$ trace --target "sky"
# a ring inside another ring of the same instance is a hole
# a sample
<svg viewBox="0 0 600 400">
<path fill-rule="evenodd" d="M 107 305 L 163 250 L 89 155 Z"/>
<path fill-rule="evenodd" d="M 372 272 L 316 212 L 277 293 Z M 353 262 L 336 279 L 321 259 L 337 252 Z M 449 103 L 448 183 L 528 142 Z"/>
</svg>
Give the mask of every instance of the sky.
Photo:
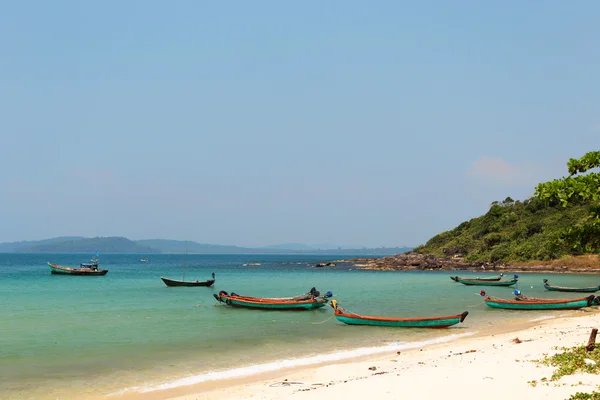
<svg viewBox="0 0 600 400">
<path fill-rule="evenodd" d="M 0 241 L 35 240 L 64 235 L 123 236 L 133 239 L 161 238 L 246 246 L 258 246 L 289 242 L 338 244 L 345 246 L 417 246 L 436 234 L 486 212 L 493 200 L 530 198 L 537 183 L 567 175 L 566 162 L 600 147 L 600 23 L 600 1 L 412 1 L 251 1 L 212 2 L 139 0 L 90 2 L 57 0 L 4 2 L 0 16 Z"/>
</svg>

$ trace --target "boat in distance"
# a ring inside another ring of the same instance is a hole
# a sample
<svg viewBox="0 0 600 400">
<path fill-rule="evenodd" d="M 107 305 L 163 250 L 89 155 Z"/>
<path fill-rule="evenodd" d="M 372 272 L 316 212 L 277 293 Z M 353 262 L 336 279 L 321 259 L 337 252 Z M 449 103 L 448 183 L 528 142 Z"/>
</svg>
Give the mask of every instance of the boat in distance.
<svg viewBox="0 0 600 400">
<path fill-rule="evenodd" d="M 365 325 L 391 327 L 420 328 L 445 328 L 463 322 L 468 314 L 468 310 L 461 314 L 452 316 L 442 316 L 418 318 L 393 318 L 377 316 L 365 316 L 356 314 L 349 312 L 338 306 L 337 300 L 332 300 L 330 305 L 334 310 L 334 315 L 338 321 L 342 322 L 349 325 Z"/>
<path fill-rule="evenodd" d="M 102 276 L 107 274 L 108 270 L 102 270 L 95 267 L 87 267 L 73 268 L 59 265 L 48 262 L 51 274 L 60 275 L 65 275 L 88 276 Z"/>
<path fill-rule="evenodd" d="M 456 282 L 458 282 L 460 278 L 461 279 L 475 280 L 482 281 L 500 281 L 503 275 L 503 273 L 501 273 L 497 276 L 493 277 L 482 277 L 484 278 L 478 277 L 473 278 L 454 276 L 450 276 L 450 279 Z"/>
<path fill-rule="evenodd" d="M 213 294 L 216 300 L 232 307 L 256 309 L 281 310 L 307 310 L 320 308 L 324 306 L 328 303 L 328 299 L 333 294 L 329 291 L 323 296 L 313 287 L 307 294 L 293 297 L 277 298 L 264 298 L 239 295 L 235 293 L 228 294 L 226 291 L 220 291 L 219 294 Z"/>
<path fill-rule="evenodd" d="M 592 293 L 597 291 L 600 290 L 600 286 L 590 287 L 574 288 L 576 287 L 566 287 L 551 285 L 548 281 L 548 279 L 543 279 L 544 284 L 544 288 L 550 291 L 571 292 L 588 293 Z"/>
<path fill-rule="evenodd" d="M 197 281 L 191 281 L 177 280 L 164 277 L 160 277 L 162 281 L 167 285 L 165 286 L 174 287 L 208 287 L 212 286 L 215 282 L 215 274 L 213 271 L 211 280 L 201 281 L 195 280 Z"/>
</svg>

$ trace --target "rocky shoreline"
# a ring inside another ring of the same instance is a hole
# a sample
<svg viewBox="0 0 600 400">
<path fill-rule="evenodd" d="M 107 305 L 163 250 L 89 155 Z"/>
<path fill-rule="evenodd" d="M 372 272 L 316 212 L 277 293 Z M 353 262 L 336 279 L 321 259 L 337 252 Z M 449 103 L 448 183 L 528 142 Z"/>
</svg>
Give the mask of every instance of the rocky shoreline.
<svg viewBox="0 0 600 400">
<path fill-rule="evenodd" d="M 455 270 L 472 271 L 527 272 L 544 272 L 565 273 L 569 272 L 586 273 L 599 273 L 600 270 L 593 268 L 571 268 L 565 265 L 561 266 L 540 265 L 534 266 L 518 265 L 496 264 L 481 262 L 469 262 L 457 257 L 440 257 L 432 255 L 410 252 L 401 254 L 379 258 L 361 258 L 342 260 L 337 260 L 336 263 L 348 263 L 365 270 L 400 271 L 422 270 L 431 271 L 451 271 Z"/>
</svg>

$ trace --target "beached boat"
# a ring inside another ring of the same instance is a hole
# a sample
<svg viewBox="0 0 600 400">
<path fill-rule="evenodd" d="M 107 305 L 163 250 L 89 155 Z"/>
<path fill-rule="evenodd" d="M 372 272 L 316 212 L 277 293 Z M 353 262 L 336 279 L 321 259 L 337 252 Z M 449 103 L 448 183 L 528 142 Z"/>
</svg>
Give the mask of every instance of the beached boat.
<svg viewBox="0 0 600 400">
<path fill-rule="evenodd" d="M 475 280 L 482 281 L 500 281 L 503 275 L 503 273 L 501 273 L 497 276 L 493 277 L 477 277 L 473 278 L 454 276 L 450 276 L 450 279 L 456 282 L 458 282 L 460 278 L 461 279 Z"/>
<path fill-rule="evenodd" d="M 600 290 L 600 286 L 590 287 L 577 288 L 573 287 L 566 287 L 551 285 L 549 284 L 547 279 L 543 279 L 545 289 L 546 289 L 550 291 L 571 292 L 590 293 L 595 292 Z"/>
<path fill-rule="evenodd" d="M 419 328 L 445 328 L 463 322 L 468 314 L 468 310 L 459 315 L 417 318 L 392 318 L 377 316 L 365 316 L 356 314 L 349 312 L 338 306 L 337 301 L 332 299 L 331 305 L 334 310 L 334 314 L 337 320 L 349 325 L 364 325 L 377 326 L 396 327 Z"/>
<path fill-rule="evenodd" d="M 552 310 L 577 309 L 594 305 L 595 303 L 596 296 L 592 295 L 583 298 L 571 299 L 554 299 L 528 298 L 519 294 L 517 297 L 521 297 L 520 299 L 510 300 L 495 298 L 488 296 L 484 299 L 485 303 L 490 307 L 494 308 L 518 310 Z M 482 290 L 482 296 L 485 296 L 485 292 Z"/>
<path fill-rule="evenodd" d="M 185 276 L 187 265 L 186 261 L 187 259 L 187 241 L 186 246 L 185 252 L 184 261 L 183 275 L 182 280 L 178 280 L 165 277 L 160 277 L 163 282 L 169 287 L 209 287 L 213 285 L 215 281 L 215 274 L 213 271 L 211 280 L 201 281 L 196 280 L 192 281 L 186 281 Z"/>
<path fill-rule="evenodd" d="M 457 277 L 457 282 L 461 283 L 465 285 L 476 286 L 510 286 L 516 284 L 518 281 L 518 275 L 514 275 L 514 278 L 511 280 L 507 280 L 489 281 L 485 280 L 469 279 Z"/>
<path fill-rule="evenodd" d="M 195 280 L 197 281 L 192 281 L 176 280 L 160 276 L 162 280 L 167 286 L 172 287 L 179 286 L 188 287 L 199 286 L 208 287 L 212 286 L 215 282 L 215 274 L 213 271 L 211 280 L 201 281 Z"/>
<path fill-rule="evenodd" d="M 96 267 L 98 266 L 74 268 L 59 265 L 48 262 L 51 274 L 62 275 L 92 276 L 102 276 L 107 274 L 108 270 L 101 270 Z"/>
<path fill-rule="evenodd" d="M 324 296 L 320 296 L 320 292 L 312 287 L 311 291 L 304 295 L 294 297 L 276 298 L 263 298 L 246 296 L 242 296 L 235 293 L 228 294 L 226 291 L 220 291 L 219 294 L 213 294 L 216 300 L 231 306 L 235 307 L 257 309 L 284 310 L 306 310 L 320 308 L 324 306 L 328 303 L 328 299 L 333 294 L 329 291 Z"/>
</svg>

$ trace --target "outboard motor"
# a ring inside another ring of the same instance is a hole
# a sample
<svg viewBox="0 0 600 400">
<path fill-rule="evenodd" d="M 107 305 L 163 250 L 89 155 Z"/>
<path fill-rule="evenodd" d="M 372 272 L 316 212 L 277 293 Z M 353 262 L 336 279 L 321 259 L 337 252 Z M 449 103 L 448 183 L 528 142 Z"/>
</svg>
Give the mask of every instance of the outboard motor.
<svg viewBox="0 0 600 400">
<path fill-rule="evenodd" d="M 309 292 L 310 295 L 315 298 L 320 296 L 320 293 L 314 286 Z"/>
</svg>

